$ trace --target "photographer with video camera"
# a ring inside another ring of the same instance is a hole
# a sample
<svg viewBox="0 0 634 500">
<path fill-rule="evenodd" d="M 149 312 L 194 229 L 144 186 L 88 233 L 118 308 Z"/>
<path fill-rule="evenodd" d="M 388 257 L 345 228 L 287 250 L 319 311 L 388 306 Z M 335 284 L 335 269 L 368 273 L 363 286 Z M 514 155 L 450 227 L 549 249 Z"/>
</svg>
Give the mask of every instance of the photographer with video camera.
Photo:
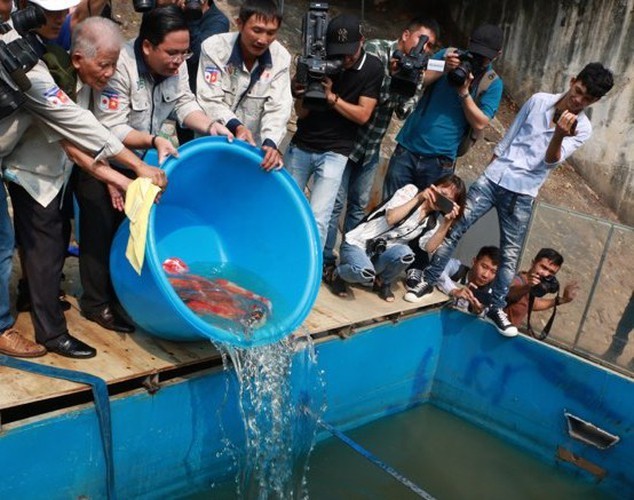
<svg viewBox="0 0 634 500">
<path fill-rule="evenodd" d="M 570 81 L 568 90 L 561 94 L 539 93 L 533 95 L 522 107 L 505 135 L 496 147 L 490 164 L 469 189 L 465 214 L 456 224 L 434 256 L 430 266 L 425 269 L 423 277 L 411 290 L 418 301 L 432 291 L 453 251 L 464 233 L 492 208 L 496 209 L 499 221 L 500 236 L 501 262 L 493 288 L 491 306 L 487 312 L 486 319 L 496 326 L 499 333 L 507 337 L 515 337 L 519 331 L 509 320 L 504 310 L 507 294 L 517 268 L 517 264 L 531 216 L 534 200 L 550 172 L 588 140 L 591 135 L 592 126 L 584 111 L 587 107 L 601 99 L 614 85 L 612 73 L 600 63 L 589 63 Z"/>
<path fill-rule="evenodd" d="M 371 190 L 379 163 L 380 147 L 394 113 L 402 120 L 419 96 L 411 94 L 412 90 L 416 92 L 426 66 L 427 60 L 439 35 L 439 25 L 434 19 L 416 18 L 410 21 L 397 40 L 367 40 L 364 45 L 366 52 L 375 56 L 382 61 L 384 73 L 379 100 L 370 121 L 359 129 L 354 147 L 348 159 L 330 221 L 326 243 L 324 249 L 324 279 L 328 281 L 334 269 L 336 258 L 334 252 L 337 236 L 338 225 L 341 212 L 346 206 L 346 212 L 343 228 L 344 234 L 357 225 L 363 218 L 370 199 Z M 396 81 L 405 83 L 395 86 L 391 83 Z"/>
<path fill-rule="evenodd" d="M 398 144 L 390 160 L 384 184 L 383 198 L 388 198 L 403 185 L 413 183 L 423 189 L 442 176 L 452 173 L 461 143 L 470 132 L 483 130 L 496 113 L 502 96 L 503 82 L 492 69 L 491 63 L 500 55 L 503 41 L 503 32 L 498 26 L 482 25 L 475 29 L 471 35 L 467 52 L 446 48 L 433 56 L 433 60 L 444 60 L 444 72 L 427 70 L 424 77 L 425 92 L 415 108 L 405 122 L 396 139 Z"/>
<path fill-rule="evenodd" d="M 202 46 L 200 64 L 198 70 L 198 102 L 206 113 L 221 120 L 237 138 L 256 146 L 261 146 L 265 153 L 261 166 L 266 170 L 278 169 L 283 165 L 282 155 L 278 148 L 285 135 L 292 108 L 292 99 L 290 85 L 290 54 L 276 39 L 283 18 L 274 0 L 246 0 L 240 8 L 238 20 L 238 32 L 215 35 L 207 39 Z"/>
<path fill-rule="evenodd" d="M 320 61 L 320 57 L 311 57 L 308 83 L 296 77 L 292 83 L 298 120 L 296 132 L 291 141 L 287 154 L 286 167 L 301 189 L 305 188 L 312 175 L 313 181 L 310 203 L 317 222 L 322 248 L 325 243 L 328 227 L 348 156 L 352 152 L 358 129 L 369 121 L 378 101 L 384 71 L 380 60 L 364 51 L 360 20 L 356 16 L 344 14 L 333 18 L 329 23 L 324 34 L 319 30 L 312 38 L 317 46 L 324 47 L 328 59 Z M 341 72 L 328 75 L 327 67 L 341 67 Z M 322 25 L 305 23 L 305 29 Z M 319 97 L 320 88 L 323 98 Z"/>
<path fill-rule="evenodd" d="M 414 243 L 424 252 L 432 254 L 440 243 L 454 220 L 461 214 L 466 192 L 464 182 L 456 175 L 450 175 L 424 190 L 418 190 L 416 186 L 410 184 L 403 187 L 389 200 L 378 207 L 345 235 L 341 250 L 341 262 L 334 272 L 332 280 L 329 285 L 332 292 L 341 297 L 348 296 L 347 283 L 356 283 L 369 286 L 385 301 L 390 302 L 395 300 L 391 283 L 415 260 L 415 253 L 410 244 Z"/>
<path fill-rule="evenodd" d="M 559 272 L 564 261 L 563 255 L 551 248 L 542 248 L 534 258 L 528 271 L 520 272 L 513 280 L 510 286 L 505 311 L 511 323 L 517 327 L 521 326 L 528 317 L 528 331 L 535 336 L 530 323 L 530 311 L 541 311 L 549 309 L 556 310 L 557 306 L 569 303 L 574 300 L 577 295 L 579 287 L 576 281 L 568 283 L 563 287 L 563 293 L 559 295 L 560 287 L 555 275 Z M 545 329 L 543 339 L 548 334 L 550 326 Z M 557 294 L 553 297 L 545 297 L 545 295 Z M 549 324 L 553 324 L 554 312 Z"/>
</svg>

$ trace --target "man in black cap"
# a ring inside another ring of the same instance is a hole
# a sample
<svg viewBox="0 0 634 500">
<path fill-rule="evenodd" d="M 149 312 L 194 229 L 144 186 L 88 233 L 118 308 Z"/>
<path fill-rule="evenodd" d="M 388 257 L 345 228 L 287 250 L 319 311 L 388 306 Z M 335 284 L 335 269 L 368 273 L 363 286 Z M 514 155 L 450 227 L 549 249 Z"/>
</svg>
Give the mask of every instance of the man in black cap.
<svg viewBox="0 0 634 500">
<path fill-rule="evenodd" d="M 424 189 L 445 175 L 452 174 L 459 147 L 467 133 L 484 129 L 497 111 L 503 90 L 502 81 L 492 69 L 491 63 L 500 55 L 503 41 L 503 32 L 498 26 L 482 25 L 475 29 L 470 38 L 467 54 L 468 64 L 462 62 L 457 49 L 445 49 L 434 55 L 433 59 L 445 60 L 444 72 L 427 70 L 424 77 L 425 93 L 397 136 L 397 146 L 390 160 L 384 186 L 384 199 L 388 199 L 399 189 L 407 184 L 414 184 L 420 189 Z"/>
<path fill-rule="evenodd" d="M 323 248 L 331 215 L 348 157 L 354 146 L 358 128 L 368 122 L 376 106 L 383 77 L 383 69 L 381 61 L 363 50 L 363 38 L 359 18 L 351 15 L 341 15 L 332 19 L 328 25 L 326 38 L 328 59 L 341 59 L 343 70 L 337 74 L 324 78 L 323 83 L 327 107 L 323 109 L 307 109 L 303 102 L 304 90 L 294 81 L 292 85 L 296 97 L 295 106 L 298 118 L 296 131 L 286 155 L 286 167 L 301 188 L 305 188 L 312 175 L 311 206 L 316 219 Z"/>
</svg>

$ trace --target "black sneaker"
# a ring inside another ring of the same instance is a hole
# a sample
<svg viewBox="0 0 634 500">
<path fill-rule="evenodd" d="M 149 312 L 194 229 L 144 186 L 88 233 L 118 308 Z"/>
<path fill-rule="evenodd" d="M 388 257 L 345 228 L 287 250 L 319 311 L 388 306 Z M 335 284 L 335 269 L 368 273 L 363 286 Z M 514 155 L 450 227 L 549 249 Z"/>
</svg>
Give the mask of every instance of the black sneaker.
<svg viewBox="0 0 634 500">
<path fill-rule="evenodd" d="M 423 279 L 423 271 L 419 269 L 408 269 L 406 273 L 405 286 L 407 291 L 413 291 Z"/>
<path fill-rule="evenodd" d="M 408 302 L 415 303 L 419 302 L 427 295 L 431 294 L 433 291 L 433 286 L 429 284 L 421 276 L 421 279 L 417 285 L 405 294 L 404 300 Z"/>
<path fill-rule="evenodd" d="M 507 315 L 502 308 L 493 309 L 495 308 L 491 308 L 487 311 L 484 319 L 495 326 L 500 334 L 506 337 L 514 337 L 518 335 L 518 330 L 509 320 Z"/>
</svg>

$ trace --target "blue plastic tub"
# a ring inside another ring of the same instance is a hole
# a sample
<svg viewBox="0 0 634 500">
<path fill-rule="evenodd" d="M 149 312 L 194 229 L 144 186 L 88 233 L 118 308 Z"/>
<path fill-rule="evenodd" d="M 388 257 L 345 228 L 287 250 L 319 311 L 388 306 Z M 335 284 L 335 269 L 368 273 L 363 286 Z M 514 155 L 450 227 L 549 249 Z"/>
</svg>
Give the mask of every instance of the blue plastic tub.
<svg viewBox="0 0 634 500">
<path fill-rule="evenodd" d="M 159 203 L 153 206 L 150 214 L 144 265 L 138 276 L 124 256 L 129 234 L 129 222 L 124 222 L 116 234 L 111 251 L 111 277 L 117 296 L 133 320 L 146 332 L 169 340 L 186 341 L 209 339 L 243 347 L 265 344 L 281 339 L 299 327 L 310 311 L 318 293 L 321 276 L 321 254 L 317 229 L 310 207 L 305 197 L 286 171 L 267 173 L 260 168 L 261 151 L 240 141 L 229 143 L 223 138 L 200 138 L 179 148 L 180 157 L 167 160 L 164 165 L 170 183 Z M 227 278 L 271 300 L 273 311 L 266 323 L 253 331 L 250 336 L 230 331 L 203 320 L 187 307 L 174 291 L 162 267 L 164 261 L 175 256 L 188 264 L 200 263 L 232 273 Z"/>
</svg>

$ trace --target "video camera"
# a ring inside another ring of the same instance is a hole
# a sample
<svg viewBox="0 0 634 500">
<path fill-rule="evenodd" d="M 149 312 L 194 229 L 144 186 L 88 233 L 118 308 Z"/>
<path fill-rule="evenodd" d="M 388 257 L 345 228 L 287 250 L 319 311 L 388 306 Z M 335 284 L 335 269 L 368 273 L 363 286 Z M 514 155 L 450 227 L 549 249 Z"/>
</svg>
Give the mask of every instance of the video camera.
<svg viewBox="0 0 634 500">
<path fill-rule="evenodd" d="M 462 87 L 468 78 L 470 73 L 474 75 L 476 78 L 485 71 L 484 56 L 468 51 L 456 49 L 456 51 L 461 62 L 458 67 L 457 67 L 447 74 L 448 83 L 455 87 Z"/>
<path fill-rule="evenodd" d="M 308 109 L 325 110 L 328 106 L 325 92 L 322 83 L 326 76 L 335 74 L 341 71 L 343 63 L 342 58 L 334 59 L 328 59 L 326 48 L 326 37 L 328 22 L 328 3 L 314 3 L 309 4 L 309 9 L 302 22 L 302 33 L 303 51 L 297 62 L 297 69 L 295 79 L 297 83 L 306 89 L 303 95 L 303 106 Z"/>
<path fill-rule="evenodd" d="M 403 96 L 408 98 L 414 96 L 421 77 L 421 71 L 426 69 L 429 57 L 424 51 L 424 47 L 428 40 L 427 36 L 421 35 L 418 43 L 415 47 L 411 49 L 408 55 L 397 49 L 391 56 L 398 61 L 398 69 L 391 79 L 390 86 L 390 92 Z"/>
<path fill-rule="evenodd" d="M 187 22 L 195 21 L 201 18 L 203 13 L 202 10 L 202 4 L 201 0 L 186 0 L 182 8 L 185 18 Z M 156 0 L 133 0 L 133 7 L 136 12 L 143 13 L 150 11 L 156 7 Z"/>
<path fill-rule="evenodd" d="M 26 8 L 11 14 L 13 25 L 6 23 L 0 23 L 0 34 L 6 34 L 13 29 L 23 37 L 6 43 L 0 39 L 0 119 L 7 117 L 17 110 L 27 100 L 23 93 L 31 88 L 31 83 L 26 74 L 38 62 L 39 57 L 35 48 L 39 42 L 35 39 L 35 35 L 30 32 L 46 23 L 44 12 L 39 6 L 32 4 Z"/>
</svg>

